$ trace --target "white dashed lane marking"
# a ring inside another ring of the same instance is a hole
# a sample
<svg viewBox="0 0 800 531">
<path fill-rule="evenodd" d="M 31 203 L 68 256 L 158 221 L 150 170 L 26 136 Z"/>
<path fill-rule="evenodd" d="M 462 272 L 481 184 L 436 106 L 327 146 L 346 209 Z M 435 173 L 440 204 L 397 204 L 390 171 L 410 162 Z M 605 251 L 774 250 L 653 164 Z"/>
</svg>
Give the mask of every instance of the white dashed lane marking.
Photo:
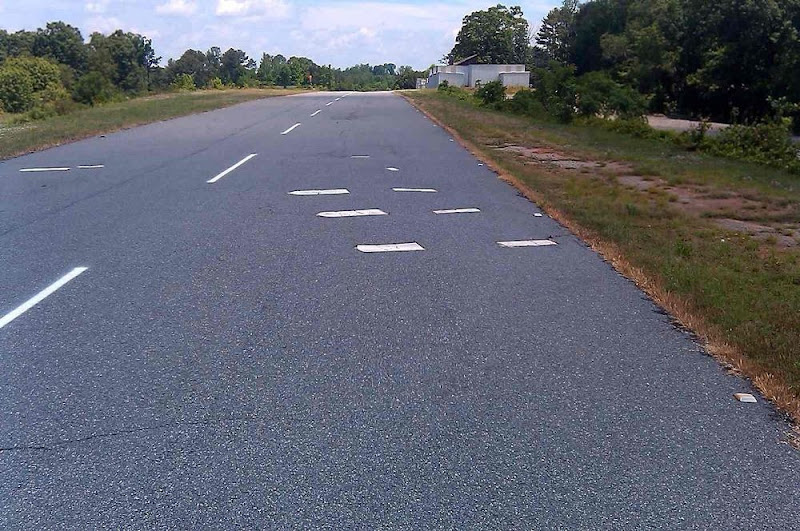
<svg viewBox="0 0 800 531">
<path fill-rule="evenodd" d="M 355 248 L 360 252 L 367 253 L 396 252 L 413 251 L 420 251 L 425 250 L 422 246 L 415 242 L 409 243 L 392 244 L 372 245 L 359 245 Z"/>
<path fill-rule="evenodd" d="M 309 116 L 313 117 L 320 113 L 321 111 L 321 109 L 320 109 L 316 111 Z"/>
<path fill-rule="evenodd" d="M 320 212 L 316 216 L 329 218 L 348 217 L 371 216 L 378 216 L 389 215 L 385 212 L 378 209 L 364 209 L 360 210 L 350 210 L 340 211 Z"/>
<path fill-rule="evenodd" d="M 45 299 L 73 279 L 87 270 L 89 268 L 83 267 L 77 267 L 40 292 L 30 299 L 0 319 L 0 329 L 1 329 Z"/>
<path fill-rule="evenodd" d="M 367 159 L 371 157 L 368 155 L 351 155 L 351 158 L 354 159 Z"/>
<path fill-rule="evenodd" d="M 289 192 L 290 195 L 301 196 L 333 195 L 338 195 L 349 194 L 349 190 L 345 189 L 324 189 L 320 190 L 297 190 Z"/>
<path fill-rule="evenodd" d="M 281 133 L 281 135 L 286 135 L 301 125 L 301 123 L 297 123 L 295 124 Z"/>
<path fill-rule="evenodd" d="M 53 171 L 53 172 L 57 171 L 61 172 L 65 171 L 69 171 L 71 169 L 68 167 L 44 167 L 42 168 L 26 168 L 18 170 L 21 172 L 49 172 Z"/>
<path fill-rule="evenodd" d="M 329 106 L 333 104 L 335 102 L 333 101 L 326 103 L 326 106 Z"/>
<path fill-rule="evenodd" d="M 399 170 L 398 168 L 394 167 L 386 167 L 386 170 L 394 172 L 398 172 Z"/>
<path fill-rule="evenodd" d="M 558 245 L 557 243 L 551 240 L 520 240 L 518 241 L 506 241 L 496 242 L 502 247 L 510 248 L 523 247 L 532 247 L 549 246 Z"/>
<path fill-rule="evenodd" d="M 104 165 L 100 165 L 79 165 L 78 168 L 81 169 L 99 169 L 104 168 Z"/>
<path fill-rule="evenodd" d="M 432 193 L 436 193 L 437 191 L 436 189 L 428 188 L 393 188 L 392 190 L 396 192 L 415 192 Z"/>
<path fill-rule="evenodd" d="M 460 208 L 456 209 L 452 209 L 434 210 L 433 212 L 436 214 L 448 214 L 471 213 L 477 213 L 481 211 L 477 208 Z"/>
<path fill-rule="evenodd" d="M 206 182 L 212 184 L 216 182 L 248 161 L 258 155 L 256 154 L 251 154 L 246 157 L 229 168 L 225 170 L 211 179 Z"/>
</svg>

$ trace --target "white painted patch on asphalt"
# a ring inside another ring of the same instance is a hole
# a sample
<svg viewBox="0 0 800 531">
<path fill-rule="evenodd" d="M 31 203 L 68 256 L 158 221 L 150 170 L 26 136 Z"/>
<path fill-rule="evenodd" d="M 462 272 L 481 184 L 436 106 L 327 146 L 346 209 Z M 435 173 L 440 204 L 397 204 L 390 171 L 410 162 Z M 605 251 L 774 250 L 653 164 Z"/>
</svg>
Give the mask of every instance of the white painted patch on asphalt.
<svg viewBox="0 0 800 531">
<path fill-rule="evenodd" d="M 393 188 L 392 190 L 396 192 L 415 192 L 432 193 L 436 193 L 437 191 L 436 189 L 430 188 Z"/>
<path fill-rule="evenodd" d="M 396 252 L 415 251 L 420 251 L 425 250 L 422 246 L 415 242 L 409 243 L 392 244 L 372 245 L 359 245 L 355 248 L 360 252 L 367 253 Z"/>
<path fill-rule="evenodd" d="M 216 182 L 236 169 L 251 159 L 258 155 L 256 154 L 251 154 L 246 157 L 229 168 L 225 170 L 211 179 L 206 182 L 212 184 Z"/>
<path fill-rule="evenodd" d="M 289 192 L 290 195 L 303 196 L 333 195 L 338 195 L 349 194 L 349 190 L 345 189 L 320 189 L 316 190 L 297 190 Z"/>
<path fill-rule="evenodd" d="M 335 101 L 339 101 L 343 98 L 340 97 L 338 98 L 336 98 Z"/>
<path fill-rule="evenodd" d="M 295 124 L 286 130 L 281 133 L 281 135 L 286 135 L 301 125 L 301 123 L 297 123 Z"/>
<path fill-rule="evenodd" d="M 734 396 L 738 401 L 745 403 L 757 403 L 757 401 L 755 397 L 751 394 L 747 393 L 735 393 Z"/>
<path fill-rule="evenodd" d="M 459 208 L 455 209 L 450 209 L 434 210 L 433 212 L 436 214 L 449 214 L 472 213 L 478 213 L 481 211 L 477 208 Z"/>
<path fill-rule="evenodd" d="M 333 101 L 326 103 L 326 106 L 329 106 L 333 104 L 335 102 Z"/>
<path fill-rule="evenodd" d="M 352 155 L 351 158 L 354 159 L 367 159 L 371 157 L 368 155 Z"/>
<path fill-rule="evenodd" d="M 4 316 L 0 320 L 0 329 L 1 329 L 20 316 L 29 310 L 73 279 L 87 270 L 89 268 L 83 267 L 76 267 L 68 273 L 21 305 Z"/>
<path fill-rule="evenodd" d="M 317 110 L 313 113 L 309 116 L 313 117 L 317 115 L 321 112 L 321 109 L 318 109 L 320 110 Z"/>
<path fill-rule="evenodd" d="M 71 169 L 68 167 L 43 167 L 41 168 L 26 168 L 18 170 L 21 172 L 39 172 L 64 171 L 68 171 Z"/>
<path fill-rule="evenodd" d="M 394 167 L 386 167 L 386 170 L 394 172 L 398 172 L 399 170 L 398 168 Z"/>
<path fill-rule="evenodd" d="M 78 168 L 81 169 L 99 169 L 104 168 L 104 165 L 100 164 L 101 165 L 79 165 Z"/>
<path fill-rule="evenodd" d="M 331 218 L 348 217 L 371 216 L 379 216 L 388 215 L 387 213 L 379 209 L 362 209 L 360 210 L 353 210 L 337 211 L 321 212 L 316 215 L 320 217 Z"/>
<path fill-rule="evenodd" d="M 543 214 L 539 213 L 535 213 L 534 216 L 537 217 L 543 217 Z"/>
<path fill-rule="evenodd" d="M 534 247 L 547 246 L 558 245 L 557 243 L 551 240 L 520 240 L 518 241 L 506 241 L 496 242 L 502 247 L 512 248 L 521 247 Z"/>
</svg>

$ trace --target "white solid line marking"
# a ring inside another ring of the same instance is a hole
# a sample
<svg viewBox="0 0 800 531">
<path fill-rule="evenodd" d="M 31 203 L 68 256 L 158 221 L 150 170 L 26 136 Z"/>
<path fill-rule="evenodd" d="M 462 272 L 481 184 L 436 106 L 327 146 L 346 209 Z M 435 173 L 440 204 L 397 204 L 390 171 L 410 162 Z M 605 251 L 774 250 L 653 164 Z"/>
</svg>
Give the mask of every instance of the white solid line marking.
<svg viewBox="0 0 800 531">
<path fill-rule="evenodd" d="M 207 181 L 207 183 L 215 183 L 220 179 L 236 169 L 251 159 L 258 155 L 256 154 L 251 154 L 246 157 L 229 168 L 225 170 L 213 178 Z"/>
<path fill-rule="evenodd" d="M 326 106 L 329 106 L 333 104 L 334 102 L 335 101 L 330 101 L 332 102 L 326 103 Z"/>
<path fill-rule="evenodd" d="M 21 172 L 39 172 L 60 171 L 68 171 L 71 169 L 68 167 L 45 167 L 43 168 L 26 168 L 18 170 Z"/>
<path fill-rule="evenodd" d="M 4 316 L 0 320 L 0 330 L 15 319 L 20 316 L 73 279 L 88 269 L 87 267 L 77 267 L 65 275 L 14 310 Z"/>
<path fill-rule="evenodd" d="M 323 189 L 319 190 L 298 190 L 289 192 L 290 195 L 303 196 L 330 195 L 336 195 L 349 194 L 349 190 L 345 189 Z"/>
<path fill-rule="evenodd" d="M 104 165 L 100 164 L 102 165 L 79 165 L 78 168 L 81 169 L 97 169 L 104 168 Z"/>
<path fill-rule="evenodd" d="M 481 211 L 477 208 L 460 208 L 456 209 L 452 209 L 434 210 L 433 212 L 436 214 L 447 214 L 470 213 L 477 213 Z"/>
<path fill-rule="evenodd" d="M 316 111 L 309 116 L 313 117 L 320 113 L 321 111 L 321 109 L 320 109 Z"/>
<path fill-rule="evenodd" d="M 392 252 L 415 251 L 421 251 L 425 249 L 415 241 L 411 243 L 392 244 L 374 245 L 359 245 L 355 248 L 360 252 L 367 253 Z"/>
<path fill-rule="evenodd" d="M 512 248 L 521 247 L 533 247 L 546 246 L 557 245 L 557 243 L 553 241 L 549 240 L 522 240 L 518 241 L 510 241 L 496 242 L 502 247 Z"/>
<path fill-rule="evenodd" d="M 392 190 L 396 192 L 419 192 L 434 193 L 438 191 L 436 189 L 428 188 L 393 188 Z"/>
<path fill-rule="evenodd" d="M 394 167 L 386 167 L 386 170 L 394 172 L 398 172 L 399 170 L 398 168 Z"/>
<path fill-rule="evenodd" d="M 352 155 L 351 158 L 356 159 L 367 159 L 371 157 L 368 155 Z"/>
<path fill-rule="evenodd" d="M 348 217 L 371 216 L 389 215 L 385 212 L 378 209 L 363 209 L 361 210 L 352 210 L 338 211 L 320 212 L 316 216 L 329 218 Z"/>
<path fill-rule="evenodd" d="M 301 123 L 297 123 L 295 124 L 286 130 L 281 133 L 281 135 L 286 135 L 293 130 L 301 125 Z"/>
</svg>

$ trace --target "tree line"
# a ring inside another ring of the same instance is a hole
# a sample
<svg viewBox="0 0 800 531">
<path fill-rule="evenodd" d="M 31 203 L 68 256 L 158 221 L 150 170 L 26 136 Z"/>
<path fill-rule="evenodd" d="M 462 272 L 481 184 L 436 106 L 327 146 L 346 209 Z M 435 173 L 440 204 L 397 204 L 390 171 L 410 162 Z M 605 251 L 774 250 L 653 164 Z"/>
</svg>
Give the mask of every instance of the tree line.
<svg viewBox="0 0 800 531">
<path fill-rule="evenodd" d="M 578 82 L 583 75 L 592 74 L 595 80 L 611 81 L 619 87 L 632 89 L 642 97 L 648 110 L 725 120 L 753 121 L 783 114 L 796 115 L 800 101 L 800 0 L 593 0 L 584 2 L 565 0 L 561 6 L 550 11 L 535 36 L 535 45 L 530 44 L 530 28 L 519 7 L 497 6 L 467 15 L 452 51 L 445 58 L 450 62 L 476 54 L 480 62 L 522 63 L 528 65 L 534 73 L 534 85 L 548 75 Z"/>
<path fill-rule="evenodd" d="M 409 66 L 359 64 L 345 69 L 321 65 L 306 57 L 263 54 L 258 63 L 242 50 L 231 48 L 224 52 L 217 46 L 205 51 L 188 49 L 177 59 L 170 59 L 164 64 L 153 48 L 151 40 L 144 35 L 118 30 L 108 35 L 93 33 L 86 41 L 78 28 L 57 20 L 32 32 L 24 30 L 11 33 L 0 29 L 0 111 L 11 113 L 27 113 L 32 119 L 65 113 L 82 104 L 92 105 L 157 91 L 234 87 L 258 87 L 281 86 L 319 87 L 337 90 L 384 90 L 414 88 L 416 78 L 424 75 Z"/>
</svg>

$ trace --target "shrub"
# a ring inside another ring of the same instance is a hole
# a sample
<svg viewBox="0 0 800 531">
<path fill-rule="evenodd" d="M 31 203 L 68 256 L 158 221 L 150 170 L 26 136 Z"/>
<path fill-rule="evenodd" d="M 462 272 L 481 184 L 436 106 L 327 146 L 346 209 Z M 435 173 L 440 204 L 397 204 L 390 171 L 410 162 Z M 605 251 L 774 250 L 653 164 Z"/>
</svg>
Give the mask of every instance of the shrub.
<svg viewBox="0 0 800 531">
<path fill-rule="evenodd" d="M 447 92 L 450 87 L 449 82 L 446 80 L 442 80 L 439 84 L 437 88 L 437 91 L 442 92 Z"/>
<path fill-rule="evenodd" d="M 482 101 L 482 103 L 486 105 L 501 102 L 505 100 L 506 87 L 499 81 L 494 81 L 487 83 L 481 87 L 476 91 L 475 96 Z"/>
<path fill-rule="evenodd" d="M 562 122 L 570 122 L 576 113 L 576 90 L 575 67 L 562 65 L 553 61 L 548 68 L 536 70 L 536 77 L 538 81 L 536 95 L 548 114 Z"/>
<path fill-rule="evenodd" d="M 597 116 L 608 118 L 613 116 L 625 119 L 640 118 L 644 116 L 646 108 L 646 104 L 643 97 L 630 87 L 624 86 L 616 82 L 605 72 L 595 71 L 586 74 L 577 79 L 575 87 L 578 113 L 584 116 Z"/>
<path fill-rule="evenodd" d="M 73 98 L 79 102 L 91 105 L 109 102 L 114 96 L 114 90 L 110 80 L 98 72 L 89 72 L 78 79 L 73 88 Z"/>
<path fill-rule="evenodd" d="M 525 114 L 531 116 L 541 116 L 546 114 L 546 111 L 534 92 L 527 89 L 522 89 L 515 93 L 511 100 L 506 103 L 508 110 L 521 114 Z"/>
<path fill-rule="evenodd" d="M 184 73 L 177 76 L 171 85 L 171 89 L 179 91 L 192 91 L 196 89 L 196 88 L 192 75 Z"/>
<path fill-rule="evenodd" d="M 206 88 L 208 89 L 221 90 L 225 88 L 223 83 L 219 77 L 212 77 L 207 83 Z"/>
<path fill-rule="evenodd" d="M 462 101 L 472 101 L 473 99 L 471 93 L 467 91 L 460 87 L 452 86 L 445 80 L 438 85 L 437 90 L 439 92 Z"/>
<path fill-rule="evenodd" d="M 704 148 L 714 154 L 778 167 L 795 172 L 800 172 L 800 163 L 797 146 L 792 142 L 790 134 L 790 119 L 784 119 L 750 125 L 732 125 L 724 129 L 716 136 L 711 139 Z"/>
<path fill-rule="evenodd" d="M 53 85 L 61 85 L 62 74 L 59 65 L 43 58 L 37 57 L 15 57 L 7 60 L 3 65 L 3 67 L 19 68 L 29 73 L 31 77 L 33 90 L 35 92 L 43 90 L 47 87 Z"/>
<path fill-rule="evenodd" d="M 0 70 L 0 104 L 5 112 L 14 113 L 24 112 L 33 107 L 35 101 L 34 94 L 34 82 L 33 78 L 29 72 L 17 66 L 9 65 L 6 63 Z"/>
</svg>

